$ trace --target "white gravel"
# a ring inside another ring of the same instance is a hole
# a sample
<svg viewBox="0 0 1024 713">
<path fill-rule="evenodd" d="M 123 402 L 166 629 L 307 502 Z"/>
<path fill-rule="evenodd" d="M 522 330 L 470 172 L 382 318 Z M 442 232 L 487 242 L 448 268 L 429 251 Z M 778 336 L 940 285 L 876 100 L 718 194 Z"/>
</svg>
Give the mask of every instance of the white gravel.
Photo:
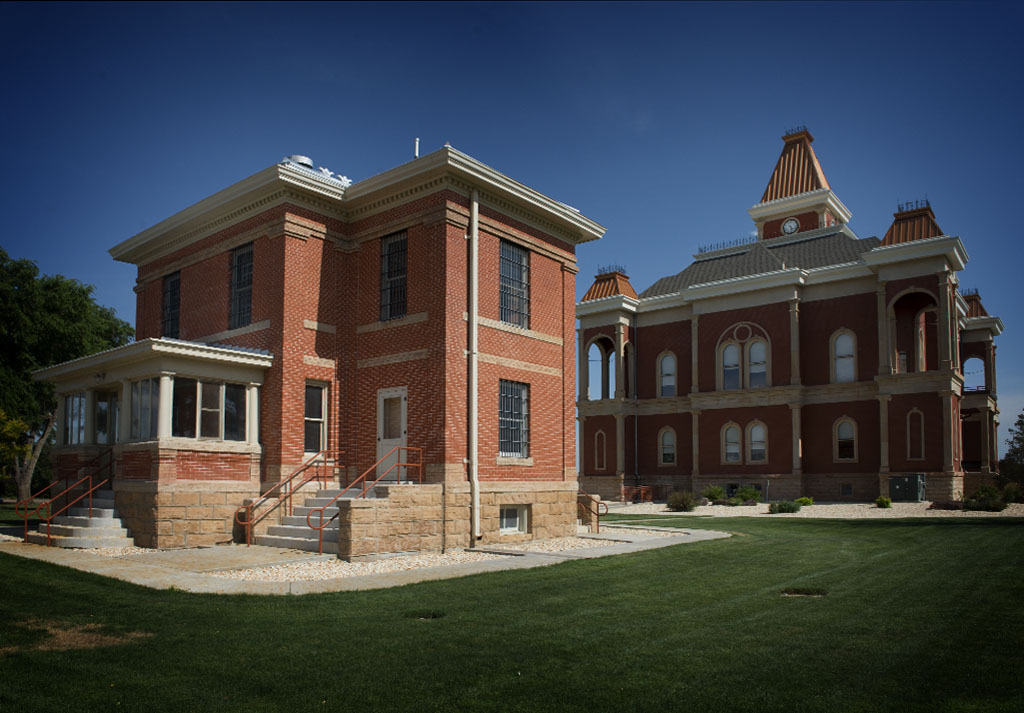
<svg viewBox="0 0 1024 713">
<path fill-rule="evenodd" d="M 496 549 L 513 551 L 536 552 L 551 552 L 608 546 L 619 543 L 615 540 L 592 539 L 568 536 L 569 537 L 559 537 L 507 545 L 497 545 Z"/>
<path fill-rule="evenodd" d="M 503 555 L 455 550 L 444 554 L 432 553 L 398 556 L 378 560 L 349 563 L 339 559 L 321 560 L 255 568 L 210 572 L 210 576 L 236 580 L 276 582 L 293 581 L 316 581 L 375 574 L 405 571 L 414 569 L 499 559 Z"/>
<path fill-rule="evenodd" d="M 149 548 L 144 548 L 133 546 L 128 546 L 124 547 L 92 548 L 84 548 L 77 550 L 86 553 L 112 558 L 154 553 L 160 551 Z"/>
<path fill-rule="evenodd" d="M 685 517 L 699 516 L 722 517 L 816 518 L 861 519 L 888 518 L 946 517 L 963 518 L 992 517 L 1024 517 L 1024 504 L 1018 503 L 1008 505 L 1004 511 L 998 513 L 977 511 L 929 510 L 930 502 L 916 503 L 893 503 L 891 508 L 881 508 L 869 503 L 843 504 L 816 504 L 804 507 L 797 513 L 768 514 L 768 504 L 759 504 L 755 506 L 699 506 L 691 513 L 670 512 L 664 503 L 653 503 L 631 504 L 623 506 L 611 505 L 610 514 L 647 514 L 670 515 Z"/>
<path fill-rule="evenodd" d="M 636 527 L 618 527 L 606 525 L 600 528 L 601 534 L 640 534 L 649 536 L 670 537 L 676 537 L 684 533 L 678 528 L 673 528 L 669 531 L 662 529 L 647 529 Z"/>
</svg>

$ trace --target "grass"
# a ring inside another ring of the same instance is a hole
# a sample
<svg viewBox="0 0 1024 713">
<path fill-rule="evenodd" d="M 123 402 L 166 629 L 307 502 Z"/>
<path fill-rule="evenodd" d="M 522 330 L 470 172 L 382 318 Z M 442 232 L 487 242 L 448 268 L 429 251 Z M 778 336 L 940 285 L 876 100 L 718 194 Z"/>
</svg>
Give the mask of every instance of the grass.
<svg viewBox="0 0 1024 713">
<path fill-rule="evenodd" d="M 404 710 L 499 711 L 559 710 L 832 711 L 1019 711 L 1024 705 L 1024 622 L 1019 611 L 1024 598 L 1024 520 L 1009 519 L 853 521 L 665 518 L 665 525 L 730 530 L 738 537 L 525 571 L 511 571 L 377 591 L 291 597 L 222 596 L 156 591 L 19 558 L 0 556 L 0 650 L 0 711 L 103 710 L 148 711 Z M 56 627 L 80 634 L 124 638 L 119 645 L 61 651 L 38 650 Z M 826 591 L 828 596 L 782 596 L 785 590 Z"/>
</svg>

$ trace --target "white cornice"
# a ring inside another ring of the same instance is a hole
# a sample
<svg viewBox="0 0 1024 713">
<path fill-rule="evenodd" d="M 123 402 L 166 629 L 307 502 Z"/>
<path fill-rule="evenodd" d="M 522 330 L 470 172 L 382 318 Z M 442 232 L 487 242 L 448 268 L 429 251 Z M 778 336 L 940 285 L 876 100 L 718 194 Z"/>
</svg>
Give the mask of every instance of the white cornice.
<svg viewBox="0 0 1024 713">
<path fill-rule="evenodd" d="M 966 330 L 984 330 L 990 332 L 993 336 L 997 336 L 1002 333 L 1004 326 L 1000 318 L 995 316 L 987 316 L 983 317 L 970 317 L 965 320 Z"/>
<path fill-rule="evenodd" d="M 795 213 L 819 206 L 825 205 L 841 223 L 848 223 L 853 214 L 849 210 L 829 188 L 820 189 L 757 204 L 748 209 L 748 213 L 755 222 L 761 222 L 770 217 L 781 217 L 785 214 Z"/>
<path fill-rule="evenodd" d="M 576 316 L 581 317 L 608 312 L 621 311 L 634 314 L 640 301 L 624 295 L 613 295 L 608 297 L 598 299 L 583 301 L 577 303 L 576 310 Z"/>
<path fill-rule="evenodd" d="M 943 256 L 948 258 L 952 269 L 957 271 L 963 270 L 968 260 L 968 255 L 959 237 L 951 236 L 936 237 L 877 247 L 863 255 L 865 263 L 874 268 L 895 263 L 928 257 Z"/>
</svg>

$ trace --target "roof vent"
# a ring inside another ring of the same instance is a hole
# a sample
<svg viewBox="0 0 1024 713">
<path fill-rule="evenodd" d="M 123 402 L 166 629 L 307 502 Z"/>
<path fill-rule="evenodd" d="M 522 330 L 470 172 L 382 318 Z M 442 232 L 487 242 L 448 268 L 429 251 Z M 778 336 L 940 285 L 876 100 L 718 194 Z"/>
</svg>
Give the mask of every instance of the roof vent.
<svg viewBox="0 0 1024 713">
<path fill-rule="evenodd" d="M 312 159 L 303 155 L 292 155 L 285 158 L 283 162 L 291 163 L 310 169 L 314 169 L 314 164 Z"/>
</svg>

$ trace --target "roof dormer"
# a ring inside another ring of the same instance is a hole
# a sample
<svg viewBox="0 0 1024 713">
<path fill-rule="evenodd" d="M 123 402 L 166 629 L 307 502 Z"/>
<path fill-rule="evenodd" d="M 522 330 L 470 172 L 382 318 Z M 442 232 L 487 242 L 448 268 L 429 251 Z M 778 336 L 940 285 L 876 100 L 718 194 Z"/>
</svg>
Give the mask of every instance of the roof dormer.
<svg viewBox="0 0 1024 713">
<path fill-rule="evenodd" d="M 894 216 L 894 221 L 883 238 L 882 244 L 887 246 L 945 235 L 938 225 L 928 200 L 919 200 L 898 205 L 898 209 Z"/>
</svg>

